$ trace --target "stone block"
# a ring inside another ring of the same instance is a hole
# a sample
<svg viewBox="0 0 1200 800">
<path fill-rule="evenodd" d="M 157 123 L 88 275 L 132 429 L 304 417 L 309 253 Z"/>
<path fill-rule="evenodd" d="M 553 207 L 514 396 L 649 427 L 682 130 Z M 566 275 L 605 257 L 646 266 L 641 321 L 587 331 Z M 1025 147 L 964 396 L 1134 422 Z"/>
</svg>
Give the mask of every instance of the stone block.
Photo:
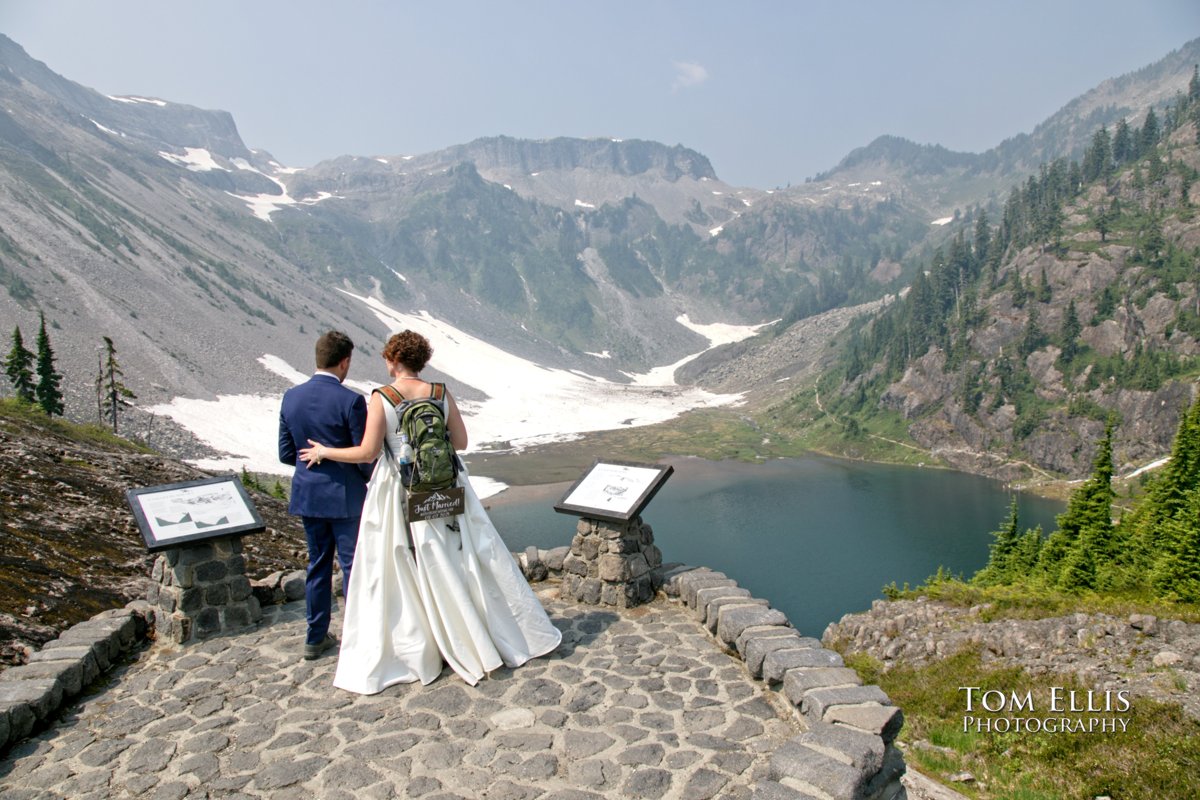
<svg viewBox="0 0 1200 800">
<path fill-rule="evenodd" d="M 712 586 L 736 586 L 736 582 L 723 573 L 711 571 L 701 572 L 697 571 L 683 575 L 679 578 L 680 598 L 690 607 L 695 607 L 695 593 L 701 588 Z"/>
<path fill-rule="evenodd" d="M 835 668 L 793 669 L 787 672 L 783 680 L 783 693 L 794 706 L 799 707 L 807 693 L 816 689 L 861 685 L 861 679 L 853 669 L 841 667 Z M 828 713 L 825 718 L 828 722 Z"/>
<path fill-rule="evenodd" d="M 196 612 L 204 606 L 204 590 L 200 587 L 193 587 L 188 589 L 184 589 L 180 596 L 178 606 L 178 610 L 186 614 L 190 614 Z"/>
<path fill-rule="evenodd" d="M 812 722 L 821 721 L 828 710 L 834 706 L 873 703 L 884 705 L 891 705 L 890 699 L 877 685 L 868 686 L 838 687 L 815 689 L 805 694 L 800 706 L 801 713 Z"/>
<path fill-rule="evenodd" d="M 4 680 L 36 680 L 40 681 L 49 680 L 56 681 L 64 697 L 69 698 L 78 695 L 83 687 L 83 666 L 80 660 L 58 660 L 37 662 L 11 667 L 2 674 Z"/>
<path fill-rule="evenodd" d="M 188 545 L 178 548 L 178 564 L 185 566 L 194 566 L 214 559 L 215 554 L 211 543 L 205 542 L 203 543 Z"/>
<path fill-rule="evenodd" d="M 544 560 L 548 567 L 553 572 L 559 572 L 563 571 L 564 561 L 569 549 L 565 547 L 558 547 L 548 550 L 543 560 Z"/>
<path fill-rule="evenodd" d="M 829 709 L 824 716 L 824 722 L 845 725 L 879 736 L 886 745 L 892 743 L 903 726 L 904 718 L 903 712 L 899 707 L 873 704 L 848 706 L 835 706 Z"/>
<path fill-rule="evenodd" d="M 760 780 L 755 784 L 749 800 L 821 800 L 817 796 L 791 788 L 780 782 L 771 780 Z"/>
<path fill-rule="evenodd" d="M 707 617 L 709 603 L 718 598 L 748 598 L 750 594 L 749 590 L 740 587 L 736 586 L 724 586 L 706 587 L 696 592 L 696 603 L 693 609 L 693 616 L 703 622 Z"/>
<path fill-rule="evenodd" d="M 655 570 L 661 578 L 663 590 L 667 597 L 680 599 L 680 587 L 679 582 L 682 576 L 695 571 L 708 571 L 707 568 L 699 568 L 677 563 L 663 565 Z"/>
<path fill-rule="evenodd" d="M 263 613 L 262 608 L 256 597 L 251 596 L 245 599 L 245 604 L 252 623 L 257 623 L 263 619 Z"/>
<path fill-rule="evenodd" d="M 26 737 L 32 732 L 37 720 L 36 714 L 31 704 L 27 701 L 0 699 L 0 718 L 7 727 L 7 742 L 15 742 Z M 0 745 L 1 750 L 4 745 Z"/>
<path fill-rule="evenodd" d="M 648 575 L 650 571 L 650 567 L 645 558 L 641 553 L 636 553 L 627 559 L 630 578 L 636 580 Z"/>
<path fill-rule="evenodd" d="M 228 582 L 230 601 L 235 602 L 243 601 L 252 594 L 252 588 L 249 579 L 244 575 L 235 575 L 230 578 Z"/>
<path fill-rule="evenodd" d="M 104 611 L 90 619 L 72 626 L 67 632 L 79 632 L 96 638 L 111 637 L 118 651 L 130 648 L 137 642 L 138 621 L 136 612 L 128 608 L 118 608 Z"/>
<path fill-rule="evenodd" d="M 652 581 L 648 574 L 631 581 L 625 585 L 624 591 L 626 607 L 632 607 L 643 604 L 650 601 L 654 595 L 654 591 Z"/>
<path fill-rule="evenodd" d="M 625 590 L 626 584 L 610 583 L 604 582 L 601 587 L 599 604 L 604 606 L 621 607 L 626 607 Z"/>
<path fill-rule="evenodd" d="M 221 614 L 218 608 L 211 606 L 206 606 L 197 613 L 194 618 L 194 630 L 197 637 L 202 638 L 212 635 L 221 631 Z"/>
<path fill-rule="evenodd" d="M 764 658 L 762 670 L 763 678 L 770 684 L 781 683 L 787 670 L 801 668 L 843 667 L 844 663 L 842 657 L 836 652 L 822 648 L 809 648 L 774 650 Z"/>
<path fill-rule="evenodd" d="M 564 561 L 564 571 L 573 574 L 585 577 L 588 575 L 589 567 L 589 561 L 573 554 L 566 557 Z"/>
<path fill-rule="evenodd" d="M 780 746 L 769 759 L 769 778 L 778 781 L 792 779 L 811 786 L 834 800 L 858 800 L 858 790 L 869 778 L 862 771 L 831 756 L 808 747 L 796 739 L 792 739 Z"/>
<path fill-rule="evenodd" d="M 789 629 L 772 628 L 781 633 L 772 635 L 762 635 L 746 637 L 744 633 L 737 641 L 744 645 L 740 652 L 752 676 L 761 679 L 763 662 L 767 654 L 775 650 L 786 649 L 793 649 L 807 646 L 807 641 L 814 641 L 801 636 L 797 630 Z"/>
<path fill-rule="evenodd" d="M 29 664 L 47 662 L 67 661 L 79 664 L 82 678 L 82 684 L 85 688 L 98 678 L 101 672 L 93 648 L 83 643 L 41 650 L 31 654 Z"/>
<path fill-rule="evenodd" d="M 599 556 L 599 578 L 607 582 L 624 582 L 630 579 L 630 564 L 624 556 L 613 554 L 607 554 Z"/>
<path fill-rule="evenodd" d="M 24 681 L 6 676 L 0 682 L 0 706 L 26 704 L 36 719 L 45 719 L 60 707 L 63 699 L 63 692 L 61 684 L 57 678 L 31 678 Z"/>
<path fill-rule="evenodd" d="M 646 558 L 647 562 L 652 569 L 656 568 L 662 565 L 662 554 L 660 548 L 651 543 L 643 545 L 642 551 Z"/>
<path fill-rule="evenodd" d="M 229 573 L 229 569 L 225 562 L 217 560 L 213 560 L 194 566 L 194 576 L 195 582 L 206 584 L 212 583 L 225 579 Z"/>
<path fill-rule="evenodd" d="M 751 626 L 743 631 L 735 643 L 736 651 L 745 658 L 749 642 L 754 639 L 774 637 L 779 636 L 794 637 L 799 636 L 799 632 L 790 626 L 782 628 L 778 626 Z"/>
<path fill-rule="evenodd" d="M 864 775 L 873 776 L 882 768 L 885 751 L 885 744 L 879 736 L 851 728 L 819 722 L 812 724 L 808 731 L 796 738 L 800 743 L 831 755 L 835 758 L 861 771 Z"/>
<path fill-rule="evenodd" d="M 719 598 L 709 602 L 705 625 L 709 631 L 715 633 L 719 622 L 721 609 L 728 607 L 743 606 L 755 606 L 768 607 L 768 603 L 765 599 L 748 597 L 749 598 Z"/>
<path fill-rule="evenodd" d="M 9 711 L 7 707 L 0 707 L 0 753 L 5 751 L 10 740 L 11 726 Z"/>
<path fill-rule="evenodd" d="M 230 600 L 230 595 L 228 583 L 223 582 L 219 582 L 204 588 L 204 601 L 207 606 L 224 606 L 228 604 Z"/>
<path fill-rule="evenodd" d="M 243 603 L 228 606 L 222 610 L 221 617 L 221 629 L 228 630 L 242 628 L 246 627 L 252 624 L 249 608 Z"/>
<path fill-rule="evenodd" d="M 597 578 L 586 578 L 580 582 L 577 599 L 586 604 L 595 605 L 600 603 L 601 581 Z"/>
<path fill-rule="evenodd" d="M 305 599 L 306 572 L 303 570 L 296 570 L 287 574 L 282 578 L 281 583 L 284 593 L 285 601 L 288 602 Z"/>
<path fill-rule="evenodd" d="M 748 607 L 725 607 L 720 610 L 718 617 L 717 636 L 721 641 L 730 646 L 734 644 L 739 636 L 746 628 L 757 625 L 772 625 L 787 626 L 788 622 L 786 615 L 779 610 L 758 606 Z"/>
</svg>

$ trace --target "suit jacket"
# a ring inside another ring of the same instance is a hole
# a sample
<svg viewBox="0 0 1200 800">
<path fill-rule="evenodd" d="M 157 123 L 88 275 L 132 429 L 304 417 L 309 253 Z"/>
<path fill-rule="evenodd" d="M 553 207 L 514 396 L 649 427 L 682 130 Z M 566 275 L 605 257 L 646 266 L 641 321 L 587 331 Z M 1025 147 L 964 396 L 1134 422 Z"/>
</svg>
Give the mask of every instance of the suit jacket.
<svg viewBox="0 0 1200 800">
<path fill-rule="evenodd" d="M 297 459 L 298 450 L 307 446 L 310 439 L 330 447 L 346 447 L 360 444 L 365 430 L 367 407 L 363 396 L 344 386 L 332 375 L 318 372 L 308 381 L 285 391 L 281 406 L 279 432 L 279 457 L 281 462 L 295 466 L 288 512 L 296 515 L 337 519 L 360 517 L 366 494 L 366 484 L 371 472 L 371 465 L 339 463 L 326 459 L 310 469 Z"/>
</svg>

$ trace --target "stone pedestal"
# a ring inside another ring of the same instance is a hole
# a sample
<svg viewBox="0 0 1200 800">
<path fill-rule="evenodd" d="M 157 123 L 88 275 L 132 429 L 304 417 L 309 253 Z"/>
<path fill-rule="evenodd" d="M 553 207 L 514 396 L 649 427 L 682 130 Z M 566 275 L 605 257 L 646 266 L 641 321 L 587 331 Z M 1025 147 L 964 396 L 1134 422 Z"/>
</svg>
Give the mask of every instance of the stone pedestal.
<svg viewBox="0 0 1200 800">
<path fill-rule="evenodd" d="M 159 638 L 181 644 L 196 639 L 203 639 L 226 631 L 244 628 L 262 619 L 262 610 L 246 576 L 241 537 L 233 536 L 168 549 L 158 556 L 153 567 L 152 581 L 147 600 L 158 609 L 156 616 L 156 630 Z"/>
<path fill-rule="evenodd" d="M 661 576 L 656 570 L 662 563 L 661 551 L 654 545 L 652 529 L 638 517 L 626 523 L 609 522 L 588 518 L 580 519 L 570 550 L 563 563 L 562 597 L 582 603 L 623 608 L 636 606 L 651 600 L 661 585 Z"/>
</svg>

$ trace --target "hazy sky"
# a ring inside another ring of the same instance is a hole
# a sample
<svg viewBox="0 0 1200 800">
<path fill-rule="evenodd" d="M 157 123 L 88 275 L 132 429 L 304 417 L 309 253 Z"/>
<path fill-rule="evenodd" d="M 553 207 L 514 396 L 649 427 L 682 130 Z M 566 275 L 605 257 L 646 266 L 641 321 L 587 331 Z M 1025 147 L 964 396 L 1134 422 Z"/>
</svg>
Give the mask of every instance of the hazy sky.
<svg viewBox="0 0 1200 800">
<path fill-rule="evenodd" d="M 707 155 L 722 180 L 765 189 L 796 182 L 833 166 L 850 151 L 885 133 L 977 153 L 1032 127 L 1101 81 L 1146 66 L 1200 35 L 1200 3 L 1195 0 L 1085 0 L 757 2 L 653 0 L 410 2 L 369 0 L 0 0 L 0 29 L 59 74 L 105 93 L 147 95 L 232 113 L 247 146 L 268 150 L 287 166 L 305 166 L 343 154 L 371 156 L 422 153 L 489 135 L 639 138 L 684 145 Z"/>
</svg>

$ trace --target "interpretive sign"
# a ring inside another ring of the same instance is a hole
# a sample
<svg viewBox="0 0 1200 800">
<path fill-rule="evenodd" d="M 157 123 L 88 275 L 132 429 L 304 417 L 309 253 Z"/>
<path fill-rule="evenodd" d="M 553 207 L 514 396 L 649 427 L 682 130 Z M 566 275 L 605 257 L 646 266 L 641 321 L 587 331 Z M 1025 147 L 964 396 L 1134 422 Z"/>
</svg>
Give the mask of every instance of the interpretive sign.
<svg viewBox="0 0 1200 800">
<path fill-rule="evenodd" d="M 673 472 L 674 467 L 630 462 L 597 460 L 588 470 L 567 492 L 554 508 L 557 512 L 604 520 L 626 522 L 638 516 Z"/>
<path fill-rule="evenodd" d="M 127 490 L 126 498 L 132 510 L 148 550 L 155 551 L 203 540 L 265 530 L 265 524 L 236 475 L 228 475 L 214 478 Z"/>
</svg>

